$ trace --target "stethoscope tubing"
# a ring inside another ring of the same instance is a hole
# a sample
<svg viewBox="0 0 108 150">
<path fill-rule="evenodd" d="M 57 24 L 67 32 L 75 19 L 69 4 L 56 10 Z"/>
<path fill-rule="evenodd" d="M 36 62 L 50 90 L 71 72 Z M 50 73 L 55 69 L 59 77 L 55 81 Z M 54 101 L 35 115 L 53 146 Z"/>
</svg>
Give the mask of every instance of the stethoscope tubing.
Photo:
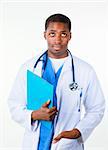
<svg viewBox="0 0 108 150">
<path fill-rule="evenodd" d="M 44 61 L 45 65 L 44 63 L 44 67 L 43 70 L 45 70 L 47 62 L 48 56 L 47 54 L 48 50 L 46 51 L 39 57 L 35 63 L 33 70 L 35 70 L 37 65 L 39 61 Z M 70 51 L 67 49 L 67 50 L 69 53 L 71 57 L 72 65 L 72 71 L 73 83 L 75 83 L 75 75 L 74 64 L 73 57 Z M 42 59 L 41 59 L 46 53 L 46 60 Z"/>
<path fill-rule="evenodd" d="M 77 83 L 76 81 L 75 83 L 75 73 L 74 64 L 73 57 L 70 51 L 67 49 L 67 50 L 69 53 L 71 57 L 72 69 L 72 75 L 73 79 L 71 80 L 73 80 L 71 84 L 69 84 L 69 87 L 71 91 L 76 91 L 79 87 Z M 35 63 L 33 70 L 35 70 L 37 66 L 37 65 L 39 62 L 40 61 L 44 62 L 44 64 L 42 68 L 42 72 L 44 72 L 46 67 L 48 58 L 48 53 L 47 55 L 48 50 L 46 51 L 39 57 Z M 81 104 L 82 91 L 80 94 L 80 102 Z M 41 59 L 45 54 L 46 56 L 45 60 L 43 59 Z M 79 103 L 78 112 L 80 112 L 80 105 Z"/>
</svg>

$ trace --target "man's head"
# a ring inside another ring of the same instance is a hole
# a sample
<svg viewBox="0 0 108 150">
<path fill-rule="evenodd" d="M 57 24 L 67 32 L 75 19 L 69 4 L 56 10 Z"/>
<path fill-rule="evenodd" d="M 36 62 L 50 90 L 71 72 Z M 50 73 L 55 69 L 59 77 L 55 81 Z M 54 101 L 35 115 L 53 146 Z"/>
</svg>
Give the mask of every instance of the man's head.
<svg viewBox="0 0 108 150">
<path fill-rule="evenodd" d="M 66 24 L 70 32 L 71 30 L 71 23 L 70 19 L 66 16 L 62 14 L 54 14 L 50 16 L 46 19 L 45 25 L 45 29 L 46 31 L 49 25 L 49 23 L 54 22 L 60 22 Z"/>
<path fill-rule="evenodd" d="M 57 58 L 62 58 L 67 56 L 67 47 L 68 43 L 71 38 L 71 23 L 70 19 L 66 16 L 62 14 L 54 14 L 47 18 L 46 22 L 45 23 L 45 29 L 44 36 L 47 41 L 48 47 L 48 54 L 50 57 Z"/>
</svg>

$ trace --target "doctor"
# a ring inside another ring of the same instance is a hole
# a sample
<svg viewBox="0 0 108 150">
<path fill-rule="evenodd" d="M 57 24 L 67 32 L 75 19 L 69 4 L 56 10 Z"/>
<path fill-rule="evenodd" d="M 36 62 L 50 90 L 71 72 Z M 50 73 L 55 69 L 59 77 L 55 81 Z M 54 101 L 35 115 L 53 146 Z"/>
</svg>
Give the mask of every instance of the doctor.
<svg viewBox="0 0 108 150">
<path fill-rule="evenodd" d="M 36 57 L 28 61 L 22 65 L 19 71 L 9 96 L 9 106 L 12 117 L 15 121 L 22 125 L 25 129 L 23 144 L 23 150 L 84 150 L 84 143 L 90 135 L 94 129 L 100 122 L 103 116 L 105 107 L 103 94 L 98 80 L 96 74 L 94 70 L 90 65 L 78 58 L 72 55 L 68 49 L 68 43 L 70 40 L 72 35 L 71 32 L 71 23 L 70 19 L 66 16 L 62 14 L 54 14 L 47 18 L 45 25 L 45 29 L 44 36 L 47 42 L 48 46 L 48 50 L 44 54 L 40 54 Z M 29 70 L 43 78 L 49 82 L 54 86 L 54 92 L 53 101 L 54 105 L 52 108 L 48 108 L 51 100 L 46 100 L 46 103 L 38 110 L 33 111 L 26 108 L 27 101 L 26 92 L 26 88 L 27 84 L 26 80 L 27 70 Z M 40 122 L 40 120 L 52 121 L 52 129 L 46 129 Z"/>
</svg>

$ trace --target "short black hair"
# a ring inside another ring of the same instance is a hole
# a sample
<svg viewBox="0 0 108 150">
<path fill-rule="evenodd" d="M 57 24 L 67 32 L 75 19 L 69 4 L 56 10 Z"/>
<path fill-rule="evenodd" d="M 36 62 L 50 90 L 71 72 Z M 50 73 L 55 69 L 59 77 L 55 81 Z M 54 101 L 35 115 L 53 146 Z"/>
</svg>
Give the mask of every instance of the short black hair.
<svg viewBox="0 0 108 150">
<path fill-rule="evenodd" d="M 54 22 L 59 22 L 67 24 L 69 31 L 71 30 L 71 23 L 70 19 L 66 16 L 62 14 L 58 13 L 56 14 L 54 14 L 50 16 L 46 19 L 45 26 L 45 30 L 47 30 L 49 23 Z"/>
</svg>

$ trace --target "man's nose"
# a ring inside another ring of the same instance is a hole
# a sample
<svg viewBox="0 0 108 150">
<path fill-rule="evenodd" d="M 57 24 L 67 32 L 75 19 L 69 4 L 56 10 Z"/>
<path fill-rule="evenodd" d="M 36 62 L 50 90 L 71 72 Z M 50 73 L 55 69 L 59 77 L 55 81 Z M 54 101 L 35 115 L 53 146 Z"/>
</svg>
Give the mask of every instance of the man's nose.
<svg viewBox="0 0 108 150">
<path fill-rule="evenodd" d="M 55 40 L 56 44 L 60 44 L 61 42 L 61 36 L 59 35 L 57 35 Z"/>
</svg>

